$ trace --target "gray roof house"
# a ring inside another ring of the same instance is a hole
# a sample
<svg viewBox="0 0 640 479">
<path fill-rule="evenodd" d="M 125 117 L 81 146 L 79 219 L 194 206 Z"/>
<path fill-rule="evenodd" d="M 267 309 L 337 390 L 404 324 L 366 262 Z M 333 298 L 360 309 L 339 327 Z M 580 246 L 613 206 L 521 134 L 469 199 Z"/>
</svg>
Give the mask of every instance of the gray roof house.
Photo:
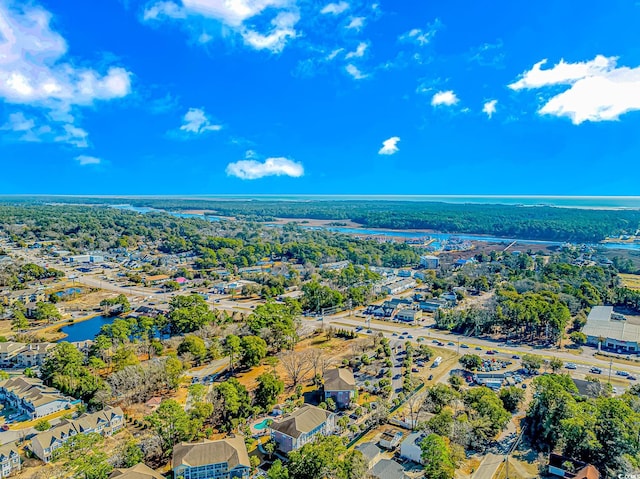
<svg viewBox="0 0 640 479">
<path fill-rule="evenodd" d="M 382 459 L 375 464 L 374 467 L 369 470 L 369 474 L 374 477 L 378 479 L 407 479 L 408 477 L 405 473 L 403 468 L 400 464 L 393 460 L 386 459 Z"/>
<path fill-rule="evenodd" d="M 172 463 L 175 478 L 194 479 L 206 478 L 211 479 L 228 479 L 235 478 L 248 479 L 250 474 L 250 462 L 243 436 L 238 436 L 213 441 L 209 440 L 193 443 L 182 443 L 174 446 Z"/>
<path fill-rule="evenodd" d="M 330 398 L 335 402 L 337 407 L 342 409 L 348 407 L 352 400 L 356 397 L 357 391 L 355 379 L 351 370 L 344 368 L 333 368 L 325 371 L 324 376 L 324 395 L 325 401 Z"/>
<path fill-rule="evenodd" d="M 276 442 L 280 450 L 286 453 L 299 448 L 312 440 L 318 434 L 328 435 L 332 433 L 335 428 L 335 414 L 329 411 L 310 405 L 304 405 L 303 407 L 284 417 L 272 423 L 270 427 L 271 431 L 271 436 Z"/>
<path fill-rule="evenodd" d="M 164 476 L 150 468 L 143 463 L 140 463 L 129 468 L 118 468 L 113 470 L 109 476 L 109 479 L 165 479 Z"/>
</svg>

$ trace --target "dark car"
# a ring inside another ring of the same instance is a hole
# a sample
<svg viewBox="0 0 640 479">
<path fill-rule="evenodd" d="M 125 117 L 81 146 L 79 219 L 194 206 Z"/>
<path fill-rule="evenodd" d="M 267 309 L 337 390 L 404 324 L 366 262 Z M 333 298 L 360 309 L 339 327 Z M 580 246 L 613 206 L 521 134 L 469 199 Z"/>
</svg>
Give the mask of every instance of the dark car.
<svg viewBox="0 0 640 479">
<path fill-rule="evenodd" d="M 520 356 L 519 355 L 515 355 L 515 353 L 512 357 L 512 359 L 520 359 Z"/>
<path fill-rule="evenodd" d="M 433 375 L 432 374 L 428 376 L 428 380 L 432 380 L 433 379 Z"/>
</svg>

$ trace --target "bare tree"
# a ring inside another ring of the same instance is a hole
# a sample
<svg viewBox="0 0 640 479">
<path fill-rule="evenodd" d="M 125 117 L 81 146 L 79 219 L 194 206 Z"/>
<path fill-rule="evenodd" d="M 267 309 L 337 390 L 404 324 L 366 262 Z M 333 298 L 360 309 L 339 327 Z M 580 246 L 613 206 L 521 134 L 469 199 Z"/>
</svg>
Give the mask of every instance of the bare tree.
<svg viewBox="0 0 640 479">
<path fill-rule="evenodd" d="M 313 368 L 313 364 L 310 358 L 309 352 L 305 351 L 286 351 L 280 354 L 280 361 L 292 382 L 295 388 Z"/>
</svg>

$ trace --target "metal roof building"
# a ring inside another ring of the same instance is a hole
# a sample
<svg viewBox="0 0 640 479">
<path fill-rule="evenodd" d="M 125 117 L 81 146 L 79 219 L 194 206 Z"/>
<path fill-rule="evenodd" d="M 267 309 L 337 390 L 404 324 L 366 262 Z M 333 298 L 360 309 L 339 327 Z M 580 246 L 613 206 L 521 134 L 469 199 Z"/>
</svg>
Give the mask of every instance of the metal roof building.
<svg viewBox="0 0 640 479">
<path fill-rule="evenodd" d="M 590 312 L 582 332 L 587 336 L 587 343 L 596 346 L 601 343 L 601 347 L 628 352 L 635 352 L 639 351 L 640 337 L 640 325 L 632 324 L 625 320 L 613 319 L 613 306 L 594 306 Z"/>
</svg>

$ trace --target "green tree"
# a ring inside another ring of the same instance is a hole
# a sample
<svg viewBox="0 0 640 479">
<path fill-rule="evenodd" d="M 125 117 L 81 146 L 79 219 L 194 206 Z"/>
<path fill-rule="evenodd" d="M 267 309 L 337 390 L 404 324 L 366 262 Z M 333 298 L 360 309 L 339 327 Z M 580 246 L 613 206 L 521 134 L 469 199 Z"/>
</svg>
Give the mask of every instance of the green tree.
<svg viewBox="0 0 640 479">
<path fill-rule="evenodd" d="M 270 373 L 263 373 L 257 378 L 258 386 L 256 389 L 254 399 L 256 404 L 265 410 L 276 404 L 279 395 L 283 393 L 284 389 L 284 382 L 277 377 L 277 375 Z"/>
<path fill-rule="evenodd" d="M 39 420 L 35 423 L 34 428 L 38 431 L 45 431 L 51 428 L 51 424 L 46 419 L 42 419 L 40 420 Z"/>
<path fill-rule="evenodd" d="M 446 439 L 436 434 L 430 434 L 421 442 L 422 457 L 424 464 L 424 477 L 427 479 L 453 479 L 455 474 L 455 465 L 452 456 L 451 450 Z"/>
<path fill-rule="evenodd" d="M 36 304 L 35 319 L 39 320 L 50 321 L 48 322 L 59 320 L 62 318 L 60 313 L 54 304 L 42 302 L 37 302 Z"/>
<path fill-rule="evenodd" d="M 257 366 L 260 362 L 267 354 L 267 344 L 265 340 L 257 336 L 246 336 L 241 339 L 241 347 L 242 353 L 241 361 L 245 366 L 250 367 Z"/>
<path fill-rule="evenodd" d="M 563 365 L 563 361 L 558 358 L 554 357 L 550 361 L 549 365 L 553 373 L 556 373 L 562 369 Z"/>
<path fill-rule="evenodd" d="M 252 333 L 259 335 L 266 340 L 270 348 L 276 352 L 278 352 L 284 348 L 291 347 L 298 340 L 295 324 L 295 317 L 299 312 L 294 305 L 276 303 L 272 301 L 267 301 L 267 303 L 256 307 L 252 313 L 247 319 L 247 324 Z"/>
<path fill-rule="evenodd" d="M 236 362 L 240 356 L 242 352 L 242 344 L 241 340 L 238 336 L 234 335 L 228 335 L 225 339 L 224 351 L 229 357 L 229 361 L 230 369 L 233 370 L 235 366 Z"/>
<path fill-rule="evenodd" d="M 522 357 L 522 367 L 526 369 L 533 370 L 539 370 L 542 366 L 543 362 L 543 358 L 539 356 L 530 354 L 524 354 Z"/>
<path fill-rule="evenodd" d="M 499 397 L 503 404 L 505 409 L 513 414 L 517 410 L 523 400 L 524 400 L 525 394 L 524 390 L 520 388 L 513 386 L 501 389 Z"/>
<path fill-rule="evenodd" d="M 203 339 L 197 336 L 193 335 L 186 335 L 181 343 L 178 347 L 178 354 L 190 353 L 194 358 L 197 364 L 200 364 L 206 357 L 208 352 L 205 344 Z"/>
<path fill-rule="evenodd" d="M 482 365 L 482 360 L 479 355 L 473 354 L 466 354 L 459 358 L 460 363 L 465 369 L 473 371 L 481 367 Z"/>
<path fill-rule="evenodd" d="M 315 479 L 327 477 L 331 474 L 338 472 L 342 469 L 340 457 L 347 451 L 340 437 L 334 436 L 320 436 L 312 442 L 306 444 L 301 448 L 290 453 L 289 456 L 290 461 L 288 466 L 289 472 L 290 479 Z"/>
<path fill-rule="evenodd" d="M 287 467 L 283 465 L 279 458 L 275 460 L 267 473 L 267 479 L 289 479 L 289 473 Z"/>
<path fill-rule="evenodd" d="M 206 302 L 203 297 L 197 294 L 192 294 L 187 296 L 178 295 L 172 298 L 170 302 L 170 311 L 168 317 L 170 330 L 175 334 L 186 333 L 194 331 L 202 327 L 202 326 L 215 320 L 215 315 Z"/>
<path fill-rule="evenodd" d="M 19 310 L 13 311 L 13 316 L 11 322 L 13 331 L 23 331 L 29 327 L 29 322 L 23 312 Z"/>
<path fill-rule="evenodd" d="M 156 432 L 163 442 L 163 449 L 166 454 L 170 454 L 176 443 L 192 439 L 194 435 L 194 423 L 181 405 L 177 401 L 170 399 L 165 399 L 160 404 L 156 411 L 145 418 L 152 429 Z"/>
</svg>

